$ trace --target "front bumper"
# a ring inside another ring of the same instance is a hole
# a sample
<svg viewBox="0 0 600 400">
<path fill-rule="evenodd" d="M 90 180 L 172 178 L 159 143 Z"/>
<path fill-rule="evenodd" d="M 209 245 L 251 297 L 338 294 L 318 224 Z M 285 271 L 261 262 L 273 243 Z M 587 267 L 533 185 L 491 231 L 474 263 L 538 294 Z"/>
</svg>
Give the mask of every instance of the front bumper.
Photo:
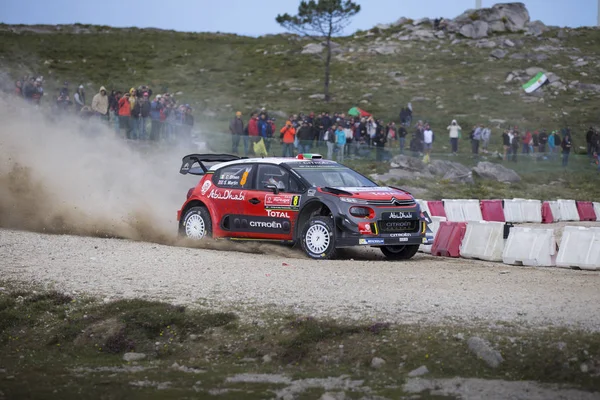
<svg viewBox="0 0 600 400">
<path fill-rule="evenodd" d="M 416 245 L 432 245 L 434 240 L 433 233 L 424 219 L 419 220 L 418 230 L 414 232 L 406 232 L 390 233 L 372 232 L 369 234 L 361 233 L 358 225 L 348 218 L 344 216 L 339 216 L 336 220 L 336 224 L 339 230 L 336 239 L 336 247 L 341 248 L 345 247 L 364 246 L 393 246 Z"/>
</svg>

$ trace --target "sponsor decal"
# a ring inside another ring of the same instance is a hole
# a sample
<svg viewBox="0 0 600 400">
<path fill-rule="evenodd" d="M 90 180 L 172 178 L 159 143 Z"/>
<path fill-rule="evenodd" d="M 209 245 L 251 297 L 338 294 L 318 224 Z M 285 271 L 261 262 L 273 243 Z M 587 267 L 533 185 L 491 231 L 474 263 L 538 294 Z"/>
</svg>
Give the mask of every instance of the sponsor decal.
<svg viewBox="0 0 600 400">
<path fill-rule="evenodd" d="M 387 229 L 398 228 L 403 228 L 410 227 L 412 224 L 412 222 L 408 221 L 401 222 L 387 221 L 383 223 L 385 224 L 384 225 Z"/>
<path fill-rule="evenodd" d="M 371 227 L 371 224 L 366 222 L 360 222 L 358 225 L 360 235 L 361 234 L 373 234 Z"/>
<path fill-rule="evenodd" d="M 229 219 L 229 223 L 225 226 L 223 226 L 223 229 L 237 232 L 244 232 L 265 233 L 278 234 L 289 233 L 291 229 L 291 225 L 290 220 L 285 218 L 267 217 L 236 215 L 231 215 L 224 217 Z"/>
<path fill-rule="evenodd" d="M 316 190 L 314 189 L 309 189 L 307 192 L 307 196 L 311 197 L 315 196 L 316 192 Z"/>
<path fill-rule="evenodd" d="M 182 165 L 181 171 L 188 171 L 190 168 L 190 164 L 186 162 L 183 166 Z"/>
<path fill-rule="evenodd" d="M 368 195 L 379 196 L 390 196 L 390 193 L 388 192 L 371 192 L 369 193 L 368 194 Z"/>
<path fill-rule="evenodd" d="M 245 200 L 246 193 L 242 191 L 243 192 L 236 192 L 235 194 L 233 190 L 224 190 L 214 189 L 206 196 L 211 199 L 220 200 L 226 200 L 241 201 Z"/>
<path fill-rule="evenodd" d="M 390 194 L 388 193 L 394 190 L 393 189 L 386 187 L 336 187 L 336 189 L 339 189 L 351 192 L 368 192 L 377 193 L 381 195 L 385 194 L 380 192 L 389 192 L 386 194 Z"/>
<path fill-rule="evenodd" d="M 410 233 L 392 233 L 391 232 L 390 237 L 409 237 L 413 235 Z"/>
<path fill-rule="evenodd" d="M 208 179 L 207 179 L 202 186 L 201 190 L 201 194 L 203 195 L 207 194 L 205 193 L 210 189 L 211 185 L 211 181 Z"/>
<path fill-rule="evenodd" d="M 423 238 L 422 241 L 423 244 L 427 244 L 428 241 L 427 238 Z"/>
<path fill-rule="evenodd" d="M 265 195 L 265 208 L 269 209 L 295 209 L 299 208 L 301 196 L 287 195 Z"/>
<path fill-rule="evenodd" d="M 384 239 L 359 239 L 359 244 L 378 245 L 383 245 L 384 243 Z M 361 243 L 361 241 L 363 242 L 365 243 Z"/>
<path fill-rule="evenodd" d="M 281 223 L 274 221 L 267 221 L 269 222 L 261 221 L 250 221 L 249 224 L 250 227 L 267 228 L 278 229 L 282 229 L 282 223 Z"/>
<path fill-rule="evenodd" d="M 409 239 L 406 237 L 402 237 L 398 239 L 400 240 L 398 241 L 403 242 L 408 242 Z"/>
<path fill-rule="evenodd" d="M 288 218 L 290 218 L 288 213 L 283 211 L 266 210 L 269 217 L 284 218 L 290 219 Z"/>
<path fill-rule="evenodd" d="M 240 185 L 243 186 L 246 184 L 249 173 L 249 172 L 248 168 L 242 175 L 242 177 L 240 181 Z"/>
<path fill-rule="evenodd" d="M 409 212 L 391 212 L 388 217 L 391 219 L 411 219 L 413 216 L 413 214 Z"/>
</svg>

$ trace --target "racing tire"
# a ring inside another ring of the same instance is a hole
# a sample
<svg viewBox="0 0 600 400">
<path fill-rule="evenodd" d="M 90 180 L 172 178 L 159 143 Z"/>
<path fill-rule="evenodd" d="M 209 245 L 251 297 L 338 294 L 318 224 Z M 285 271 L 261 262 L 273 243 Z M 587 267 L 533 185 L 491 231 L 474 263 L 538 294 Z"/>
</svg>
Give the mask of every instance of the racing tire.
<svg viewBox="0 0 600 400">
<path fill-rule="evenodd" d="M 403 246 L 382 246 L 380 249 L 387 259 L 392 260 L 407 260 L 413 257 L 418 251 L 420 245 L 405 245 Z"/>
<path fill-rule="evenodd" d="M 199 206 L 201 207 L 193 207 L 187 210 L 182 220 L 180 227 L 180 235 L 191 240 L 200 240 L 212 237 L 212 223 L 209 211 L 206 207 Z"/>
<path fill-rule="evenodd" d="M 335 244 L 335 229 L 333 221 L 330 217 L 314 217 L 307 221 L 302 230 L 301 241 L 301 246 L 306 255 L 313 259 L 331 259 L 335 258 L 337 251 Z"/>
</svg>

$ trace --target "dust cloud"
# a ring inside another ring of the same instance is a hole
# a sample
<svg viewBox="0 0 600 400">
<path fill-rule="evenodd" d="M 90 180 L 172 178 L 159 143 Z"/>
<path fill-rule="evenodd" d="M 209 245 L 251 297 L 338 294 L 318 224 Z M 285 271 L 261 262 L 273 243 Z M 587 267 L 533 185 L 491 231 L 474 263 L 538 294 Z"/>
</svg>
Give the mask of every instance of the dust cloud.
<svg viewBox="0 0 600 400">
<path fill-rule="evenodd" d="M 194 242 L 177 238 L 176 211 L 181 207 L 188 189 L 196 185 L 199 178 L 178 174 L 182 155 L 205 150 L 195 145 L 164 145 L 126 141 L 104 124 L 95 120 L 84 121 L 74 116 L 54 117 L 16 99 L 0 99 L 0 228 L 34 231 L 44 233 L 120 238 L 171 245 L 290 256 L 289 250 L 277 246 L 253 243 L 232 243 L 228 241 L 208 241 Z"/>
</svg>

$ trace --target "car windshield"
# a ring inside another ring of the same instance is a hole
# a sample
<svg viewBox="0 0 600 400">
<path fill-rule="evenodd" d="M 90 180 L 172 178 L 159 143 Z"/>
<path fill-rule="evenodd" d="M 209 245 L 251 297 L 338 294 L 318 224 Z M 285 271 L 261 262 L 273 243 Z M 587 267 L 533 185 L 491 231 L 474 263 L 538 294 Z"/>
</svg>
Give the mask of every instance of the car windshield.
<svg viewBox="0 0 600 400">
<path fill-rule="evenodd" d="M 324 167 L 310 168 L 294 168 L 294 170 L 314 187 L 377 187 L 378 185 L 353 170 L 349 168 L 340 166 L 332 167 Z"/>
</svg>

